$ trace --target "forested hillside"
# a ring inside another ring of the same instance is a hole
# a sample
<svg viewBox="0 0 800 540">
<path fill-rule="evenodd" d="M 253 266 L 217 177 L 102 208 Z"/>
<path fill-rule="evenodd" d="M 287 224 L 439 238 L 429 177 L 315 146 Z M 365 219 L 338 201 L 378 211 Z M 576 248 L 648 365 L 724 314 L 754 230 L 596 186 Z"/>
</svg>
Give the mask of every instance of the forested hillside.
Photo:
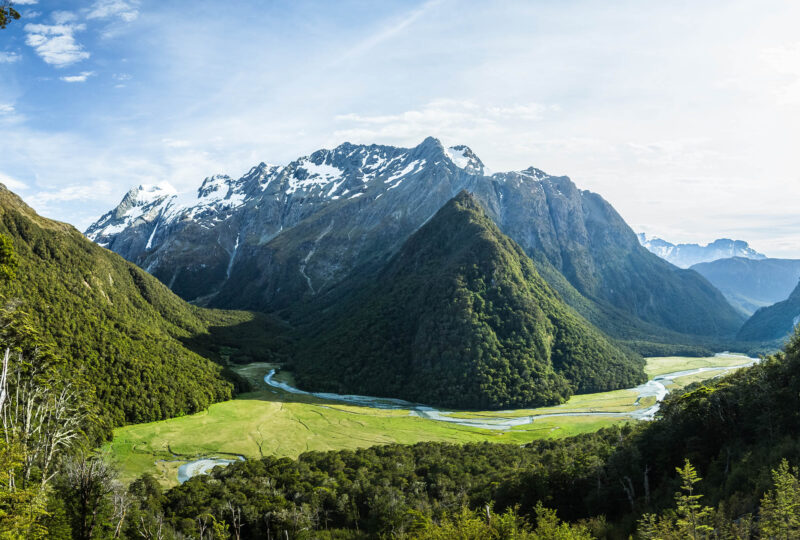
<svg viewBox="0 0 800 540">
<path fill-rule="evenodd" d="M 5 302 L 31 326 L 53 353 L 67 362 L 69 372 L 85 381 L 89 388 L 88 397 L 95 401 L 103 429 L 131 422 L 151 421 L 201 411 L 213 402 L 231 398 L 235 390 L 235 377 L 226 378 L 226 370 L 215 361 L 252 359 L 254 354 L 267 357 L 273 349 L 268 327 L 273 323 L 262 316 L 249 313 L 206 310 L 189 305 L 147 273 L 113 253 L 92 243 L 71 226 L 42 218 L 4 187 L 0 187 L 0 232 L 10 239 L 19 264 L 15 278 L 4 291 Z M 250 346 L 243 347 L 237 343 L 250 339 Z"/>
<path fill-rule="evenodd" d="M 346 296 L 315 324 L 320 330 L 302 343 L 295 362 L 297 381 L 303 386 L 317 390 L 397 397 L 421 403 L 468 408 L 496 408 L 559 403 L 575 392 L 599 391 L 632 386 L 645 381 L 642 358 L 619 348 L 562 302 L 536 271 L 532 263 L 519 246 L 500 232 L 473 197 L 464 191 L 446 205 L 404 245 L 380 273 L 375 282 L 361 282 L 362 290 Z"/>
</svg>

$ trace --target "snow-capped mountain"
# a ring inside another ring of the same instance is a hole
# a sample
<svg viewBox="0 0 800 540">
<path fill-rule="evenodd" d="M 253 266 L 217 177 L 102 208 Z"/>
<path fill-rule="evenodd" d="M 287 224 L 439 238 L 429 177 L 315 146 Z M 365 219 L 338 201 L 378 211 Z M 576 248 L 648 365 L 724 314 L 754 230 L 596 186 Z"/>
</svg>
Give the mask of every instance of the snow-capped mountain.
<svg viewBox="0 0 800 540">
<path fill-rule="evenodd" d="M 766 256 L 750 248 L 748 243 L 742 240 L 718 239 L 704 246 L 696 244 L 673 244 L 657 237 L 648 237 L 643 233 L 639 233 L 638 237 L 641 244 L 653 253 L 679 267 L 688 268 L 698 263 L 709 262 L 721 259 L 736 257 L 758 260 L 765 259 Z"/>
<path fill-rule="evenodd" d="M 574 286 L 582 295 L 624 310 L 644 320 L 679 331 L 701 334 L 735 327 L 740 322 L 719 293 L 694 273 L 681 274 L 640 246 L 633 232 L 611 206 L 596 194 L 580 190 L 566 177 L 552 176 L 536 168 L 492 174 L 470 148 L 462 145 L 446 148 L 436 139 L 430 137 L 414 148 L 345 143 L 331 150 L 321 150 L 282 166 L 260 164 L 238 179 L 218 175 L 205 179 L 194 196 L 179 196 L 165 186 L 141 186 L 130 191 L 118 207 L 103 216 L 85 232 L 88 237 L 148 270 L 182 297 L 207 305 L 275 311 L 291 308 L 301 302 L 317 302 L 352 276 L 378 271 L 407 238 L 463 189 L 474 194 L 503 232 L 515 240 L 530 255 L 563 275 L 560 287 Z M 697 307 L 698 317 L 679 317 L 655 283 L 676 282 L 670 290 L 681 290 L 683 281 L 703 281 L 686 289 L 703 289 L 703 295 L 682 300 L 682 305 Z M 629 265 L 646 265 L 654 283 L 631 282 L 631 276 L 642 275 Z"/>
</svg>

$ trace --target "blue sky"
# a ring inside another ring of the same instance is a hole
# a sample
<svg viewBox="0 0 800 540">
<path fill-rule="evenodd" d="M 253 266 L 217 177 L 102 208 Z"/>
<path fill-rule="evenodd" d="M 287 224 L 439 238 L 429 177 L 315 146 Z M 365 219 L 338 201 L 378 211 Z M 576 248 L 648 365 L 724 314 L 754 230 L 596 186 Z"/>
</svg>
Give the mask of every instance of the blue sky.
<svg viewBox="0 0 800 540">
<path fill-rule="evenodd" d="M 14 3 L 24 16 L 0 33 L 0 179 L 41 213 L 85 228 L 136 184 L 168 182 L 183 192 L 196 189 L 203 177 L 219 172 L 238 177 L 258 162 L 282 163 L 342 141 L 414 145 L 430 134 L 450 144 L 467 143 L 493 171 L 535 166 L 553 174 L 568 174 L 580 187 L 602 193 L 635 229 L 676 241 L 709 241 L 722 236 L 744 239 L 771 256 L 800 257 L 800 157 L 800 38 L 796 32 L 800 3 L 791 0 L 675 2 L 613 1 L 343 1 L 232 2 L 103 0 L 83 2 L 30 0 Z"/>
</svg>

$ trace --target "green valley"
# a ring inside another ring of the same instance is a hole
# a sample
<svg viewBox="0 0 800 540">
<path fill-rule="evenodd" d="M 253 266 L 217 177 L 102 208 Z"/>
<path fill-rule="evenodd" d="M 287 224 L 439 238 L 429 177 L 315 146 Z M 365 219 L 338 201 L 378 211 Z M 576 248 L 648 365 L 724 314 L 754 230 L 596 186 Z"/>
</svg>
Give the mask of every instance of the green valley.
<svg viewBox="0 0 800 540">
<path fill-rule="evenodd" d="M 234 369 L 249 380 L 256 391 L 240 395 L 236 400 L 211 405 L 207 411 L 169 420 L 122 427 L 115 430 L 113 442 L 107 445 L 105 450 L 120 469 L 123 479 L 132 480 L 145 472 L 154 474 L 164 486 L 177 484 L 177 468 L 186 462 L 209 457 L 230 458 L 239 454 L 249 459 L 270 455 L 295 458 L 303 452 L 361 448 L 379 444 L 408 444 L 424 441 L 463 443 L 484 441 L 521 444 L 544 438 L 562 438 L 595 430 L 631 419 L 614 415 L 648 408 L 654 404 L 655 398 L 639 400 L 637 391 L 628 389 L 573 396 L 570 400 L 560 406 L 510 411 L 460 411 L 449 414 L 455 418 L 477 418 L 490 419 L 568 413 L 576 416 L 544 417 L 529 424 L 502 430 L 491 430 L 410 416 L 409 410 L 393 410 L 351 405 L 304 395 L 293 394 L 266 385 L 262 379 L 275 365 L 267 363 L 255 363 Z M 750 361 L 747 357 L 731 355 L 707 358 L 649 358 L 646 370 L 652 377 L 670 372 L 712 367 L 717 369 L 697 376 L 708 379 Z M 283 376 L 285 381 L 293 382 L 290 377 Z"/>
</svg>

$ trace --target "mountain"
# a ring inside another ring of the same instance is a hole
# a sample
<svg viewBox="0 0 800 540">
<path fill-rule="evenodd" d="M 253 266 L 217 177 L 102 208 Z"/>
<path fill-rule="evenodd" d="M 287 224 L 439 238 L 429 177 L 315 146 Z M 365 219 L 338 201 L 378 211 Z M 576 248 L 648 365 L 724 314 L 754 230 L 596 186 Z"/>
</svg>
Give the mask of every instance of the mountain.
<svg viewBox="0 0 800 540">
<path fill-rule="evenodd" d="M 651 252 L 681 268 L 689 268 L 696 264 L 734 257 L 758 260 L 765 259 L 766 256 L 750 248 L 748 243 L 740 240 L 718 239 L 704 246 L 697 244 L 673 244 L 659 238 L 649 238 L 643 233 L 639 233 L 638 237 L 641 244 Z"/>
<path fill-rule="evenodd" d="M 645 381 L 642 359 L 619 349 L 564 303 L 539 275 L 521 247 L 501 233 L 473 196 L 462 191 L 407 241 L 379 273 L 376 281 L 328 311 L 318 333 L 310 337 L 295 359 L 297 382 L 315 390 L 385 396 L 449 407 L 476 408 L 524 407 L 559 403 L 573 394 L 629 387 Z"/>
<path fill-rule="evenodd" d="M 102 217 L 85 232 L 88 237 L 151 272 L 183 298 L 209 306 L 277 312 L 290 319 L 298 304 L 314 306 L 354 272 L 378 271 L 407 238 L 462 189 L 473 193 L 499 228 L 521 246 L 544 269 L 543 274 L 564 298 L 601 328 L 617 335 L 636 329 L 636 339 L 660 340 L 672 332 L 705 336 L 735 335 L 743 319 L 714 287 L 694 271 L 676 269 L 640 246 L 635 234 L 609 204 L 596 194 L 578 189 L 568 177 L 551 176 L 538 169 L 490 174 L 477 156 L 466 146 L 447 147 L 430 137 L 414 148 L 343 144 L 332 150 L 321 150 L 281 167 L 262 163 L 237 180 L 222 175 L 205 179 L 195 197 L 180 197 L 165 186 L 140 186 L 130 191 L 119 206 Z"/>
<path fill-rule="evenodd" d="M 759 309 L 744 325 L 739 332 L 738 338 L 745 341 L 782 341 L 790 336 L 800 322 L 800 284 L 798 284 L 790 296 L 785 300 L 770 306 Z"/>
<path fill-rule="evenodd" d="M 214 402 L 231 398 L 235 385 L 225 378 L 227 370 L 213 360 L 225 363 L 223 357 L 245 361 L 256 351 L 269 349 L 269 320 L 260 314 L 203 309 L 187 304 L 156 279 L 118 255 L 91 242 L 72 226 L 40 217 L 17 196 L 0 184 L 0 233 L 10 238 L 19 263 L 15 278 L 4 292 L 6 299 L 19 303 L 19 307 L 46 345 L 70 363 L 68 372 L 81 375 L 86 385 L 82 389 L 97 408 L 105 427 L 156 420 L 199 411 Z"/>
<path fill-rule="evenodd" d="M 800 260 L 782 259 L 751 259 L 736 257 L 695 265 L 690 268 L 697 271 L 722 292 L 731 304 L 750 316 L 759 308 L 768 306 L 786 299 L 791 293 L 800 279 Z"/>
</svg>

